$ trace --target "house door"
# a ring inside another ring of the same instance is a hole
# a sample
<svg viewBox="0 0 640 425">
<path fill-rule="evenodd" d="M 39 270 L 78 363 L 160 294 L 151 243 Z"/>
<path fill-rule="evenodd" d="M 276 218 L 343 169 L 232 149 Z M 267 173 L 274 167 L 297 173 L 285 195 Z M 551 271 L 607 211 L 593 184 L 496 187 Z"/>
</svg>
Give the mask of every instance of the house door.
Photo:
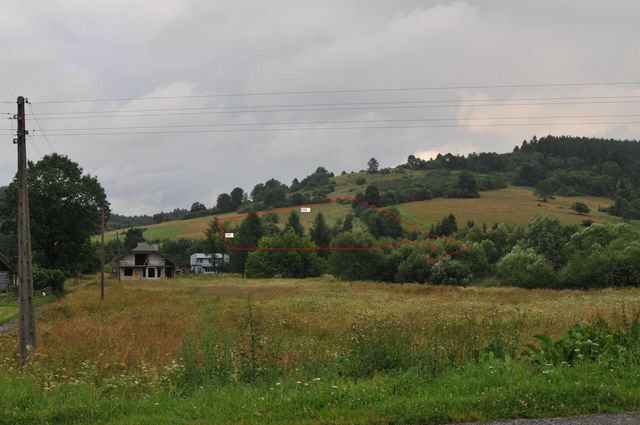
<svg viewBox="0 0 640 425">
<path fill-rule="evenodd" d="M 148 271 L 148 278 L 155 278 L 156 276 L 156 269 L 154 268 L 149 268 Z"/>
</svg>

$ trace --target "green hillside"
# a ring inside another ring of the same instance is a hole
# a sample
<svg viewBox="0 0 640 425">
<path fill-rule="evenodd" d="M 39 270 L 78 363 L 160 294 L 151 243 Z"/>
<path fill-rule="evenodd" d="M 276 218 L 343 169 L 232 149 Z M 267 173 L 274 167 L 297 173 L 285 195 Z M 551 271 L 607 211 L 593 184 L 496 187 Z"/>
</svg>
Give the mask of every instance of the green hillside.
<svg viewBox="0 0 640 425">
<path fill-rule="evenodd" d="M 559 196 L 545 203 L 537 200 L 531 187 L 511 186 L 507 188 L 480 192 L 480 198 L 438 198 L 422 201 L 404 203 L 396 205 L 403 218 L 427 227 L 452 212 L 462 224 L 469 220 L 490 225 L 494 223 L 524 224 L 537 214 L 544 214 L 556 217 L 565 224 L 578 224 L 587 218 L 597 223 L 619 223 L 620 218 L 598 211 L 598 207 L 610 205 L 612 201 L 608 198 L 588 196 L 568 197 Z M 144 237 L 149 240 L 201 239 L 214 215 L 190 219 L 170 221 L 146 226 Z M 395 187 L 401 180 L 406 185 L 421 179 L 421 173 L 416 171 L 409 172 L 371 175 L 363 173 L 335 177 L 336 189 L 329 197 L 352 196 L 357 192 L 364 190 L 364 185 L 358 185 L 354 182 L 359 178 L 365 178 L 368 184 L 372 183 L 378 186 Z M 350 206 L 336 203 L 323 205 L 314 205 L 310 214 L 300 214 L 303 225 L 308 228 L 317 213 L 322 212 L 330 226 L 350 212 Z M 590 208 L 592 212 L 581 216 L 570 209 L 571 204 L 577 201 L 585 202 Z M 286 222 L 289 210 L 277 211 L 280 223 Z M 237 216 L 237 212 L 217 215 L 221 218 Z M 113 238 L 118 230 L 106 234 L 106 240 Z"/>
<path fill-rule="evenodd" d="M 405 219 L 421 224 L 430 224 L 435 222 L 450 213 L 454 214 L 460 223 L 465 223 L 469 220 L 490 225 L 494 223 L 517 224 L 526 224 L 534 215 L 543 214 L 558 218 L 564 224 L 579 224 L 586 219 L 592 220 L 597 223 L 617 223 L 621 219 L 599 211 L 597 207 L 610 205 L 611 200 L 601 197 L 586 196 L 574 197 L 566 197 L 558 196 L 554 199 L 547 202 L 540 202 L 534 197 L 532 188 L 511 186 L 505 189 L 481 192 L 481 198 L 465 198 L 435 199 L 401 204 L 397 207 Z M 591 210 L 588 214 L 579 215 L 569 208 L 575 201 L 581 201 L 588 205 Z"/>
</svg>

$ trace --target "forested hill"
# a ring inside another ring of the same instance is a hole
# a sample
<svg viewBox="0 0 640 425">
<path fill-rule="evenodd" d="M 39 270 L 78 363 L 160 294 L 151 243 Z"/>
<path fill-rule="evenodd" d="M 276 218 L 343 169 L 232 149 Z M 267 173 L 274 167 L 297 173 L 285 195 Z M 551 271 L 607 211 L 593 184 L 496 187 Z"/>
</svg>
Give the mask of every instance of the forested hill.
<svg viewBox="0 0 640 425">
<path fill-rule="evenodd" d="M 391 168 L 379 169 L 376 158 L 369 159 L 366 170 L 348 173 L 344 171 L 340 174 L 351 178 L 345 179 L 321 167 L 305 178 L 295 179 L 288 185 L 274 178 L 258 184 L 249 192 L 239 188 L 219 195 L 214 206 L 206 207 L 206 202 L 194 202 L 190 209 L 176 209 L 172 212 L 131 218 L 119 215 L 109 227 L 114 228 L 183 219 L 235 211 L 261 210 L 323 200 L 333 193 L 344 193 L 353 188 L 353 183 L 360 185 L 370 181 L 372 174 L 396 174 L 392 171 L 413 170 L 420 172 L 392 179 L 383 184 L 377 183 L 375 190 L 381 192 L 376 205 L 383 206 L 434 198 L 478 197 L 478 191 L 490 190 L 505 187 L 509 184 L 536 187 L 536 191 L 544 200 L 555 195 L 570 196 L 588 195 L 609 197 L 614 201 L 609 213 L 626 218 L 640 218 L 640 154 L 640 142 L 635 141 L 562 136 L 546 136 L 539 139 L 534 136 L 531 140 L 523 142 L 508 153 L 472 153 L 467 155 L 439 154 L 436 158 L 425 160 L 409 155 L 406 163 Z M 345 182 L 351 184 L 347 189 Z"/>
<path fill-rule="evenodd" d="M 579 158 L 587 165 L 599 167 L 605 173 L 622 172 L 628 177 L 636 182 L 640 182 L 640 169 L 638 165 L 640 158 L 640 143 L 636 141 L 608 139 L 601 139 L 564 136 L 557 137 L 547 136 L 538 140 L 534 138 L 530 143 L 524 142 L 518 150 L 525 153 L 537 153 L 551 157 L 564 158 Z M 612 168 L 602 168 L 606 164 L 611 167 L 614 162 L 621 169 L 617 170 L 614 164 Z"/>
<path fill-rule="evenodd" d="M 410 168 L 434 169 L 438 168 L 461 169 L 480 172 L 516 171 L 525 165 L 537 167 L 541 175 L 559 169 L 564 169 L 568 171 L 586 171 L 596 175 L 605 175 L 624 178 L 640 183 L 640 169 L 636 166 L 640 160 L 640 142 L 636 141 L 563 136 L 547 136 L 539 139 L 535 136 L 529 141 L 523 141 L 521 145 L 514 148 L 513 152 L 501 154 L 493 153 L 472 153 L 466 156 L 449 154 L 439 155 L 434 160 L 426 161 L 410 156 L 407 165 Z"/>
<path fill-rule="evenodd" d="M 630 218 L 640 218 L 640 142 L 636 141 L 563 136 L 547 136 L 539 139 L 535 136 L 529 141 L 524 141 L 510 153 L 473 153 L 466 156 L 448 154 L 426 161 L 410 155 L 404 167 L 411 169 L 434 169 L 465 170 L 478 173 L 505 173 L 512 184 L 534 186 L 540 191 L 569 196 L 580 195 L 593 195 L 610 197 L 616 200 L 610 212 L 615 215 Z"/>
</svg>

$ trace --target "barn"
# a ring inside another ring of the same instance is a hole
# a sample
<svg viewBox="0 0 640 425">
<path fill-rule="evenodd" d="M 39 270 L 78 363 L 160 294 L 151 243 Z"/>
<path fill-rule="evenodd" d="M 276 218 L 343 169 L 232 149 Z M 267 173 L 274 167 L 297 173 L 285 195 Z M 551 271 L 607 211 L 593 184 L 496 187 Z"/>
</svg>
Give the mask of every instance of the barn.
<svg viewBox="0 0 640 425">
<path fill-rule="evenodd" d="M 6 291 L 10 282 L 11 271 L 9 262 L 7 258 L 0 253 L 0 291 Z"/>
<path fill-rule="evenodd" d="M 152 245 L 145 242 L 140 242 L 130 253 L 120 258 L 118 262 L 119 272 L 120 279 L 150 279 L 169 278 L 174 276 L 175 267 L 173 263 L 160 253 L 157 245 Z"/>
</svg>

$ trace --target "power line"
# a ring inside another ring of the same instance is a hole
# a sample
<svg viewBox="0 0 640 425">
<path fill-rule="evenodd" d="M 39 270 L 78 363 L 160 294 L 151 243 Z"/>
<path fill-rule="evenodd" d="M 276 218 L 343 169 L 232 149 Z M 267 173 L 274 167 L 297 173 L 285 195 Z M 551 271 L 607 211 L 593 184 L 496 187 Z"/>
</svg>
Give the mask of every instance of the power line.
<svg viewBox="0 0 640 425">
<path fill-rule="evenodd" d="M 28 105 L 31 112 L 31 114 L 34 118 L 38 127 L 42 133 L 44 137 L 47 144 L 48 144 L 51 151 L 53 153 L 55 152 L 47 136 L 39 122 L 34 110 L 29 102 L 27 102 L 27 106 Z"/>
<path fill-rule="evenodd" d="M 429 122 L 452 121 L 513 120 L 536 119 L 556 119 L 579 118 L 623 118 L 640 117 L 640 114 L 613 114 L 611 115 L 568 115 L 546 116 L 524 116 L 490 117 L 454 118 L 431 118 L 409 119 L 383 119 L 361 120 L 337 120 L 315 121 L 266 122 L 232 123 L 194 124 L 168 125 L 140 126 L 100 127 L 64 128 L 49 128 L 47 132 L 72 131 L 116 130 L 132 129 L 184 128 L 203 127 L 227 127 L 250 126 L 269 126 L 292 125 L 315 125 L 338 124 L 362 124 L 392 122 Z"/>
<path fill-rule="evenodd" d="M 42 153 L 35 142 L 32 137 L 29 133 L 26 133 L 28 137 L 31 144 L 40 157 L 44 157 Z"/>
<path fill-rule="evenodd" d="M 350 89 L 317 90 L 295 91 L 250 92 L 238 93 L 226 93 L 195 95 L 169 96 L 139 97 L 107 98 L 81 99 L 45 100 L 36 103 L 73 103 L 106 102 L 171 99 L 202 98 L 225 97 L 262 96 L 285 95 L 320 94 L 351 93 L 390 92 L 425 91 L 449 90 L 464 89 L 489 89 L 512 88 L 560 87 L 601 86 L 610 86 L 639 85 L 640 81 L 628 81 L 624 82 L 591 82 L 569 83 L 513 84 L 489 85 L 462 85 L 419 87 L 391 88 L 372 88 Z"/>
<path fill-rule="evenodd" d="M 83 119 L 94 119 L 115 118 L 138 117 L 173 116 L 188 115 L 230 114 L 257 113 L 299 112 L 318 112 L 354 110 L 395 110 L 418 109 L 427 109 L 472 106 L 473 107 L 489 107 L 522 106 L 577 105 L 608 104 L 631 104 L 640 103 L 640 100 L 631 100 L 625 101 L 621 100 L 619 101 L 600 101 L 578 102 L 555 102 L 495 104 L 478 104 L 468 105 L 462 104 L 430 105 L 381 106 L 344 107 L 340 108 L 315 108 L 293 109 L 266 109 L 260 110 L 204 111 L 174 112 L 146 114 L 106 115 L 84 116 L 68 116 L 42 117 L 42 120 Z"/>
<path fill-rule="evenodd" d="M 444 125 L 386 126 L 356 126 L 334 127 L 309 127 L 287 128 L 265 128 L 231 129 L 203 130 L 158 131 L 122 132 L 94 133 L 64 133 L 50 134 L 52 137 L 57 136 L 97 136 L 120 135 L 164 134 L 183 134 L 216 133 L 251 132 L 272 131 L 306 131 L 329 130 L 356 130 L 379 129 L 401 129 L 424 128 L 455 128 L 478 127 L 511 127 L 534 126 L 567 125 L 613 125 L 640 124 L 640 121 L 624 121 L 620 122 L 575 122 L 527 123 L 487 124 L 458 124 Z"/>
<path fill-rule="evenodd" d="M 179 108 L 165 108 L 114 110 L 78 111 L 59 112 L 41 113 L 40 116 L 82 114 L 124 113 L 137 112 L 187 111 L 202 110 L 238 110 L 256 108 L 273 108 L 306 107 L 344 106 L 379 105 L 423 104 L 440 103 L 457 103 L 500 102 L 529 101 L 566 100 L 607 99 L 621 99 L 640 98 L 640 95 L 620 95 L 616 96 L 591 96 L 557 97 L 512 98 L 482 99 L 476 99 L 416 100 L 388 101 L 351 102 L 333 103 L 317 103 L 295 104 L 252 105 L 234 106 L 215 106 L 201 107 Z"/>
</svg>

